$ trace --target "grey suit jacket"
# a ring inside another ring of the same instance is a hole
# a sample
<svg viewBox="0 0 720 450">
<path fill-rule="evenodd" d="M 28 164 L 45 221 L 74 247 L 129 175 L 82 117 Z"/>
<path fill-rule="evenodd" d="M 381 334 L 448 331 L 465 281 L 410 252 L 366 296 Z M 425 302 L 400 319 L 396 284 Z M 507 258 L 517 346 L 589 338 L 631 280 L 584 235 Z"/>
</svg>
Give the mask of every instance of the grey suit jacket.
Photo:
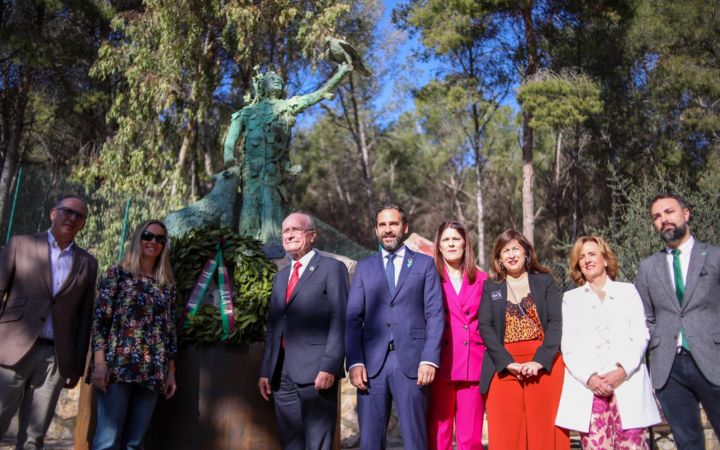
<svg viewBox="0 0 720 450">
<path fill-rule="evenodd" d="M 0 365 L 12 366 L 17 364 L 31 349 L 38 337 L 50 312 L 54 331 L 56 357 L 60 373 L 65 378 L 70 380 L 69 384 L 74 385 L 83 372 L 88 349 L 97 271 L 97 260 L 84 250 L 75 245 L 71 271 L 57 295 L 53 296 L 48 238 L 47 231 L 33 235 L 22 235 L 14 236 L 0 254 Z"/>
<path fill-rule="evenodd" d="M 678 334 L 681 326 L 685 331 L 691 353 L 700 370 L 711 383 L 720 386 L 720 248 L 695 240 L 691 253 L 682 308 L 677 299 L 667 260 L 667 254 L 662 250 L 641 261 L 637 274 L 636 285 L 644 304 L 647 323 L 651 335 L 649 344 L 651 377 L 654 389 L 661 388 L 665 385 L 670 373 L 677 349 Z"/>
</svg>

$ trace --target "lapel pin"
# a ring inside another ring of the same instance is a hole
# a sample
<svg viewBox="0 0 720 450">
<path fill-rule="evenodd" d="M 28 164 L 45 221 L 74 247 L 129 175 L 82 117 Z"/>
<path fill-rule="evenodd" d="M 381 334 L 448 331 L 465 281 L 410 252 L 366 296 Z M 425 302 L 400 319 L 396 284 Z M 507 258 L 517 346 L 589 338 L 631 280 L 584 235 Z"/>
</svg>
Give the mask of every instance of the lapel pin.
<svg viewBox="0 0 720 450">
<path fill-rule="evenodd" d="M 406 265 L 407 268 L 411 268 L 413 264 L 413 260 L 412 258 L 408 258 Z"/>
<path fill-rule="evenodd" d="M 309 269 L 308 270 L 311 272 L 313 272 L 315 270 L 315 266 L 311 266 L 307 268 Z"/>
</svg>

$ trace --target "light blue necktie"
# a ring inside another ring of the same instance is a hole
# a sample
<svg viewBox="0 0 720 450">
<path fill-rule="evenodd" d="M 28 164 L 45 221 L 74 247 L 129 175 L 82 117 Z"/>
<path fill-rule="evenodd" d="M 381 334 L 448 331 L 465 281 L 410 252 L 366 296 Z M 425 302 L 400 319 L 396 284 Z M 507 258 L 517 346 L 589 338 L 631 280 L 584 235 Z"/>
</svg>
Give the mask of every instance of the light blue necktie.
<svg viewBox="0 0 720 450">
<path fill-rule="evenodd" d="M 397 255 L 393 253 L 391 253 L 386 256 L 387 260 L 386 268 L 386 275 L 389 288 L 392 295 L 394 295 L 395 291 L 395 273 L 394 260 Z"/>
<path fill-rule="evenodd" d="M 397 255 L 393 253 L 387 255 L 386 274 L 388 284 L 390 291 L 392 297 L 395 293 L 395 273 L 394 260 Z M 393 333 L 391 328 L 390 335 L 390 342 L 394 341 Z"/>
</svg>

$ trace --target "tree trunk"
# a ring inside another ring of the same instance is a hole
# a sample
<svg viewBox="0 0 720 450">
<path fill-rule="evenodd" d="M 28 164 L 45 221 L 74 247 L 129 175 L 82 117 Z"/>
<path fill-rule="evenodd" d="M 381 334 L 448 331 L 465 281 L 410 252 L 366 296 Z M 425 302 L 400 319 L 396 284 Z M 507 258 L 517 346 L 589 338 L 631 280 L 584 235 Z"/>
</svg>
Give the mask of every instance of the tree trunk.
<svg viewBox="0 0 720 450">
<path fill-rule="evenodd" d="M 562 140 L 563 134 L 561 130 L 556 133 L 552 133 L 556 135 L 555 156 L 555 186 L 559 187 L 560 182 L 561 170 L 561 156 Z"/>
<path fill-rule="evenodd" d="M 522 202 L 523 208 L 523 233 L 530 243 L 534 243 L 534 224 L 535 216 L 533 195 L 534 189 L 533 149 L 534 145 L 533 138 L 533 130 L 530 125 L 531 116 L 527 113 L 523 115 L 523 123 L 522 127 L 523 139 L 522 147 L 523 157 L 523 185 L 522 194 L 523 198 Z M 526 3 L 522 9 L 522 18 L 524 26 L 525 36 L 525 43 L 527 50 L 527 66 L 525 72 L 522 79 L 527 80 L 538 71 L 538 64 L 537 45 L 532 13 L 533 4 L 532 0 Z"/>
<path fill-rule="evenodd" d="M 579 179 L 578 175 L 579 169 L 579 156 L 581 143 L 580 132 L 580 127 L 577 125 L 575 135 L 575 145 L 573 150 L 572 163 L 572 184 L 573 182 L 572 191 L 572 239 L 575 240 L 578 236 L 579 210 Z"/>
<path fill-rule="evenodd" d="M 373 211 L 375 199 L 373 197 L 372 174 L 369 159 L 369 148 L 364 123 L 358 105 L 355 93 L 353 74 L 351 73 L 349 77 L 350 91 L 350 99 L 352 107 L 353 121 L 354 130 L 353 134 L 358 152 L 361 157 L 363 176 L 364 189 L 366 198 L 366 204 L 369 211 Z"/>
<path fill-rule="evenodd" d="M 554 188 L 555 210 L 555 214 L 556 236 L 558 240 L 562 241 L 562 223 L 561 219 L 562 215 L 561 213 L 562 197 L 560 185 L 561 171 L 561 151 L 563 134 L 561 130 L 559 131 L 552 131 L 555 138 L 555 165 Z"/>
<path fill-rule="evenodd" d="M 478 265 L 482 268 L 486 268 L 485 249 L 484 217 L 484 210 L 482 186 L 481 179 L 482 169 L 478 163 L 475 167 L 476 177 L 475 185 L 476 195 L 477 219 L 477 232 L 478 236 L 477 243 L 477 257 Z"/>
<path fill-rule="evenodd" d="M 212 57 L 213 45 L 213 35 L 211 31 L 208 31 L 203 42 L 202 54 L 196 65 L 191 90 L 188 99 L 188 125 L 184 135 L 175 169 L 175 173 L 171 190 L 171 195 L 174 196 L 179 192 L 179 183 L 190 184 L 191 191 L 195 190 L 196 181 L 189 177 L 186 180 L 188 157 L 192 158 L 191 164 L 194 168 L 193 174 L 197 176 L 197 153 L 195 147 L 198 131 L 198 124 L 197 120 L 199 111 L 201 107 L 199 99 L 210 95 L 206 92 L 200 92 L 202 86 L 203 91 L 207 90 L 206 86 L 201 83 L 206 70 L 205 68 Z M 191 196 L 195 197 L 196 192 Z"/>
<path fill-rule="evenodd" d="M 524 113 L 523 118 L 523 144 L 522 148 L 523 154 L 523 162 L 522 169 L 523 175 L 522 196 L 523 218 L 523 234 L 532 244 L 534 241 L 534 210 L 533 187 L 534 178 L 533 157 L 533 129 L 529 126 L 530 116 Z"/>
<path fill-rule="evenodd" d="M 22 155 L 21 146 L 25 122 L 25 114 L 28 102 L 31 83 L 31 76 L 28 68 L 22 67 L 20 77 L 20 81 L 14 92 L 4 93 L 11 97 L 3 99 L 10 103 L 7 109 L 3 106 L 4 121 L 8 129 L 4 130 L 5 134 L 4 138 L 7 143 L 0 178 L 0 224 L 4 222 L 6 215 L 6 210 L 12 186 L 12 180 L 16 177 L 17 167 Z"/>
<path fill-rule="evenodd" d="M 179 192 L 181 184 L 192 184 L 190 183 L 186 183 L 184 175 L 188 172 L 185 170 L 191 149 L 194 146 L 197 124 L 194 116 L 188 121 L 188 125 L 184 135 L 175 169 L 171 190 L 171 196 L 175 197 Z M 190 99 L 191 103 L 194 97 L 191 93 Z"/>
<path fill-rule="evenodd" d="M 205 175 L 209 178 L 214 174 L 212 159 L 212 147 L 211 142 L 207 142 L 203 150 L 203 155 Z M 210 139 L 207 140 L 210 141 Z"/>
<path fill-rule="evenodd" d="M 2 224 L 7 216 L 6 212 L 6 208 L 9 202 L 10 194 L 12 187 L 12 181 L 16 176 L 18 159 L 16 153 L 9 148 L 3 163 L 2 172 L 0 176 L 0 224 Z"/>
</svg>

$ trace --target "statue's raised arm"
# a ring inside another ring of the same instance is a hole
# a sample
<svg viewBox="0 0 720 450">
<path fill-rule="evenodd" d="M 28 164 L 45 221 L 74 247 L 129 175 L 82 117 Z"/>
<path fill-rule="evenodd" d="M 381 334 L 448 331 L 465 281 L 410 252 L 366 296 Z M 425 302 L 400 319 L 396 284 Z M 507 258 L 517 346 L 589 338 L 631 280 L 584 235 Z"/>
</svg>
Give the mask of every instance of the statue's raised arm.
<svg viewBox="0 0 720 450">
<path fill-rule="evenodd" d="M 352 70 L 352 66 L 346 62 L 339 65 L 337 70 L 333 76 L 319 89 L 311 93 L 305 95 L 292 97 L 292 98 L 288 100 L 288 105 L 292 114 L 296 115 L 308 108 L 316 104 L 325 99 L 329 100 L 333 98 L 333 92 L 342 81 L 345 76 Z"/>
</svg>

